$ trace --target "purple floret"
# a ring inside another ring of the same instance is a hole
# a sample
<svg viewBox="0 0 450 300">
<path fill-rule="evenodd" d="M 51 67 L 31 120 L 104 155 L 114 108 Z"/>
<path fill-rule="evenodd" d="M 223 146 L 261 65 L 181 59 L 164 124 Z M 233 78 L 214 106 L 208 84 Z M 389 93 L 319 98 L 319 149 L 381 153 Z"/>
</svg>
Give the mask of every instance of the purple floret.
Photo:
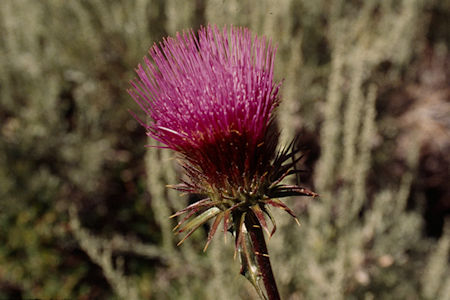
<svg viewBox="0 0 450 300">
<path fill-rule="evenodd" d="M 245 28 L 225 27 L 220 31 L 217 27 L 209 26 L 199 30 L 197 36 L 193 31 L 177 34 L 175 38 L 164 39 L 159 45 L 154 45 L 149 52 L 151 59 L 145 57 L 144 64 L 135 69 L 139 78 L 131 82 L 132 88 L 129 93 L 149 117 L 149 123 L 142 123 L 147 130 L 148 135 L 181 155 L 185 163 L 185 168 L 197 192 L 204 192 L 205 184 L 217 188 L 249 188 L 251 181 L 262 176 L 269 171 L 271 160 L 275 157 L 278 138 L 278 132 L 274 125 L 273 112 L 279 102 L 278 95 L 280 84 L 273 81 L 273 71 L 276 48 L 263 37 L 259 38 Z"/>
</svg>

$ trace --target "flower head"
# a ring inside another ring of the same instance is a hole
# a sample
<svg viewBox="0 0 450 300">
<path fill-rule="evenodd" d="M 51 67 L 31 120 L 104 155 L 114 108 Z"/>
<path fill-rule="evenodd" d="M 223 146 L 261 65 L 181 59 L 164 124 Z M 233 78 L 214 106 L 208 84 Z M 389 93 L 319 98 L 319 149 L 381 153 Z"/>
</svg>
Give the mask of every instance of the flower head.
<svg viewBox="0 0 450 300">
<path fill-rule="evenodd" d="M 193 231 L 199 226 L 199 220 L 203 222 L 216 217 L 212 231 L 212 235 L 223 218 L 226 230 L 230 223 L 230 214 L 236 228 L 238 220 L 247 209 L 251 209 L 265 228 L 264 212 L 268 213 L 267 204 L 285 209 L 292 213 L 283 203 L 275 198 L 292 195 L 315 195 L 297 186 L 287 186 L 280 183 L 285 176 L 296 173 L 292 168 L 297 160 L 288 161 L 295 156 L 294 144 L 277 153 L 279 132 L 275 125 L 274 112 L 279 103 L 279 90 L 281 84 L 273 81 L 275 49 L 271 42 L 253 35 L 247 28 L 224 27 L 221 31 L 216 27 L 209 26 L 199 30 L 197 36 L 193 31 L 177 34 L 175 38 L 166 38 L 159 45 L 154 45 L 149 52 L 151 59 L 145 57 L 144 64 L 135 69 L 139 77 L 131 83 L 130 94 L 149 118 L 149 123 L 141 122 L 149 136 L 178 153 L 188 179 L 174 188 L 191 193 L 204 194 L 207 198 L 175 214 L 189 213 L 179 225 L 197 213 L 204 212 L 196 218 L 197 222 L 188 222 L 180 231 L 188 230 Z"/>
</svg>

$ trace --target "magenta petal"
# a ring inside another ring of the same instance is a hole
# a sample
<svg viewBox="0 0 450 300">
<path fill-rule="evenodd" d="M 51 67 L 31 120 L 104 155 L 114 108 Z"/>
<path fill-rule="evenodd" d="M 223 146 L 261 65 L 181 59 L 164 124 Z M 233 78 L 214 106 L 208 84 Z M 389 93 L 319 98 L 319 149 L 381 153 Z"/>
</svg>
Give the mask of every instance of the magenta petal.
<svg viewBox="0 0 450 300">
<path fill-rule="evenodd" d="M 139 65 L 136 71 L 138 78 L 131 82 L 130 94 L 149 118 L 148 124 L 138 120 L 147 130 L 149 136 L 181 154 L 187 164 L 193 178 L 201 186 L 205 181 L 214 186 L 223 187 L 228 184 L 235 186 L 245 186 L 243 175 L 247 176 L 246 183 L 267 171 L 269 161 L 274 157 L 278 140 L 278 132 L 273 125 L 273 111 L 279 103 L 278 94 L 280 84 L 273 81 L 273 71 L 276 48 L 269 42 L 252 34 L 247 28 L 225 27 L 221 31 L 215 26 L 202 27 L 196 34 L 192 31 L 177 34 L 175 38 L 166 38 L 158 45 L 154 45 L 149 51 L 150 58 L 145 58 L 143 65 Z"/>
</svg>

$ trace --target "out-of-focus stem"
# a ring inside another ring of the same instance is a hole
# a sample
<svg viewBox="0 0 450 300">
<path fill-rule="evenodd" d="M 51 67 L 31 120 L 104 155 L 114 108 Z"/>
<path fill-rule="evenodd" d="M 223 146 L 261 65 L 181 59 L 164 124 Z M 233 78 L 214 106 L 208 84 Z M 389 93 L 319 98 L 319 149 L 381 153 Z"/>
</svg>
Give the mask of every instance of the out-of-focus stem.
<svg viewBox="0 0 450 300">
<path fill-rule="evenodd" d="M 267 295 L 270 300 L 280 300 L 278 289 L 276 283 L 272 270 L 269 256 L 263 232 L 259 222 L 253 212 L 249 212 L 246 217 L 245 224 L 251 240 L 253 247 L 253 249 L 256 259 L 263 281 Z"/>
</svg>

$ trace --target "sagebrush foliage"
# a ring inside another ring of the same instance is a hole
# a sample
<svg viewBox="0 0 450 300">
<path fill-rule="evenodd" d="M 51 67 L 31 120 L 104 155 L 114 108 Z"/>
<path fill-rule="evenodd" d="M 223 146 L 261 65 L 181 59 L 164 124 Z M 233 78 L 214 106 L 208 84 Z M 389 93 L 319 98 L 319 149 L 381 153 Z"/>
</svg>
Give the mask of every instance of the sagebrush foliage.
<svg viewBox="0 0 450 300">
<path fill-rule="evenodd" d="M 278 45 L 275 78 L 283 81 L 279 121 L 281 143 L 285 144 L 301 130 L 314 133 L 319 139 L 320 157 L 312 172 L 314 180 L 304 183 L 315 187 L 322 198 L 306 203 L 297 198 L 287 201 L 300 218 L 303 227 L 295 228 L 292 220 L 276 213 L 278 232 L 268 244 L 283 299 L 357 299 L 366 298 L 399 299 L 447 299 L 449 290 L 448 237 L 436 242 L 423 237 L 421 211 L 409 208 L 411 185 L 417 177 L 417 160 L 420 145 L 412 146 L 404 156 L 402 176 L 390 177 L 386 165 L 392 149 L 379 147 L 383 115 L 377 115 L 376 104 L 385 87 L 400 87 L 415 69 L 411 67 L 425 43 L 430 11 L 449 9 L 435 1 L 305 1 L 301 0 L 263 1 L 186 1 L 112 0 L 72 1 L 62 4 L 58 1 L 4 0 L 0 4 L 0 259 L 0 297 L 55 298 L 106 297 L 172 299 L 248 299 L 254 296 L 252 287 L 239 279 L 237 262 L 232 260 L 233 243 L 214 240 L 206 254 L 199 256 L 205 237 L 200 229 L 180 249 L 175 246 L 179 239 L 172 234 L 173 222 L 167 217 L 190 202 L 164 186 L 178 181 L 180 172 L 173 164 L 173 155 L 167 150 L 144 151 L 143 132 L 127 112 L 127 108 L 135 109 L 125 91 L 133 70 L 151 44 L 178 31 L 203 24 L 247 26 L 256 33 L 270 37 Z"/>
</svg>

